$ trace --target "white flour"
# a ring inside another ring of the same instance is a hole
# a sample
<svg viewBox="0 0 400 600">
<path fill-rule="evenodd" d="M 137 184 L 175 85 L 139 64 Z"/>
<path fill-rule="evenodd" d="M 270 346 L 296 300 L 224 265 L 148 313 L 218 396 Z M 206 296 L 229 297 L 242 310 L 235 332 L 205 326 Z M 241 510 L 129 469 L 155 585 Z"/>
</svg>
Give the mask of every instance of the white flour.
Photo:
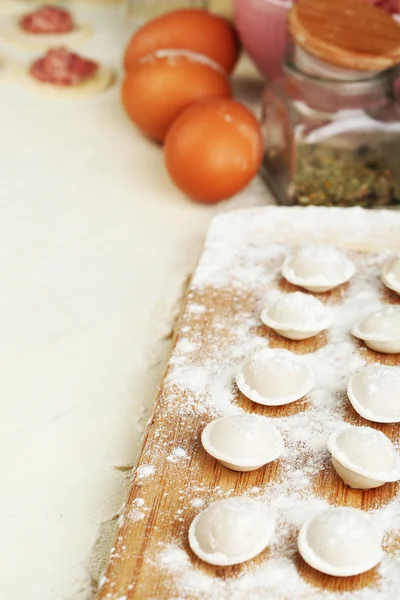
<svg viewBox="0 0 400 600">
<path fill-rule="evenodd" d="M 326 446 L 328 436 L 346 417 L 348 402 L 345 393 L 347 383 L 351 375 L 365 364 L 357 342 L 349 332 L 351 326 L 360 315 L 382 305 L 384 291 L 379 278 L 381 266 L 388 255 L 386 251 L 364 256 L 350 251 L 349 256 L 356 262 L 357 272 L 349 285 L 330 301 L 335 315 L 334 322 L 327 335 L 327 341 L 314 352 L 301 357 L 315 372 L 316 383 L 307 403 L 299 404 L 299 413 L 272 419 L 285 439 L 286 449 L 281 459 L 278 479 L 248 490 L 248 495 L 262 499 L 277 512 L 278 524 L 268 558 L 256 567 L 250 563 L 242 568 L 240 575 L 224 579 L 211 577 L 193 565 L 179 538 L 174 544 L 162 546 L 155 567 L 169 574 L 177 591 L 172 600 L 182 600 L 186 598 L 206 598 L 210 600 L 248 600 L 262 598 L 285 600 L 303 599 L 312 600 L 353 600 L 398 599 L 400 586 L 400 556 L 385 554 L 379 569 L 379 577 L 371 587 L 343 593 L 331 592 L 314 587 L 303 579 L 297 570 L 296 535 L 298 527 L 307 519 L 328 505 L 327 500 L 315 496 L 313 488 L 317 476 L 328 462 L 329 456 Z M 222 219 L 214 224 L 214 230 L 193 281 L 189 299 L 197 303 L 190 305 L 190 315 L 183 319 L 179 341 L 172 355 L 171 368 L 165 382 L 166 422 L 176 414 L 183 420 L 192 414 L 221 416 L 244 410 L 236 405 L 237 393 L 234 378 L 239 366 L 249 353 L 268 345 L 268 339 L 260 334 L 260 313 L 266 302 L 278 294 L 279 270 L 289 248 L 278 243 L 269 244 L 254 224 L 260 213 L 254 210 L 254 220 L 247 218 L 244 226 L 240 222 L 240 215 L 230 218 L 231 236 L 222 231 L 218 236 L 218 227 L 226 226 Z M 184 515 L 186 511 L 201 510 L 211 491 L 214 500 L 231 494 L 219 488 L 210 489 L 207 485 L 197 487 L 189 482 L 182 485 L 178 515 Z M 201 302 L 203 290 L 211 285 L 217 294 L 229 287 L 232 291 L 230 300 L 233 308 L 220 316 L 213 315 Z M 386 530 L 396 530 L 400 525 L 400 501 L 398 496 L 388 504 L 371 511 L 373 519 Z M 213 331 L 229 331 L 229 345 L 216 338 L 207 357 L 200 359 L 203 332 L 201 324 L 204 318 L 214 318 Z M 371 226 L 370 217 L 363 222 L 362 212 L 353 215 L 363 234 L 341 228 L 341 238 L 350 245 L 359 243 Z M 192 448 L 168 448 L 169 459 L 184 467 Z M 161 428 L 154 453 L 165 452 L 165 433 Z M 243 309 L 249 291 L 253 297 L 254 310 Z M 337 212 L 332 210 L 332 228 L 337 227 Z M 382 222 L 387 222 L 386 213 L 381 213 Z M 309 221 L 316 213 L 308 212 Z M 257 405 L 253 404 L 253 411 L 257 414 Z M 185 403 L 176 399 L 184 397 Z"/>
</svg>

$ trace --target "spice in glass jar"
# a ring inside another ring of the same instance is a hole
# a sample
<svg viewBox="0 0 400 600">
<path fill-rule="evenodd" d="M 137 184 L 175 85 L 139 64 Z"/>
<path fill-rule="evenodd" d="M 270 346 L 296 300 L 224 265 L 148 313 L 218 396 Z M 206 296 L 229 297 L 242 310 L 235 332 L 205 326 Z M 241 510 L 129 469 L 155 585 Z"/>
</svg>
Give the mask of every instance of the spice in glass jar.
<svg viewBox="0 0 400 600">
<path fill-rule="evenodd" d="M 385 12 L 375 7 L 351 0 L 338 0 L 333 4 L 326 0 L 300 0 L 290 13 L 289 23 L 296 45 L 287 52 L 284 62 L 284 78 L 266 86 L 263 99 L 263 123 L 265 143 L 263 174 L 279 202 L 285 204 L 345 206 L 388 206 L 400 203 L 400 108 L 394 93 L 394 86 L 398 73 L 397 65 L 400 60 L 400 26 Z"/>
</svg>

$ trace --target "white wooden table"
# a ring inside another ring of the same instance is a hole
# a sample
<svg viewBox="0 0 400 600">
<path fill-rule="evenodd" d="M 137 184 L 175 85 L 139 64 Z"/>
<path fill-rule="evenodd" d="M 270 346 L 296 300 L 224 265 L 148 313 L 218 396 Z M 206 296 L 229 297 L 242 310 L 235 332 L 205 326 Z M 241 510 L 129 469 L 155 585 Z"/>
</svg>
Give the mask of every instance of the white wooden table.
<svg viewBox="0 0 400 600">
<path fill-rule="evenodd" d="M 133 464 L 142 428 L 148 414 L 169 348 L 168 338 L 184 282 L 195 264 L 210 218 L 218 211 L 270 201 L 261 183 L 256 181 L 247 193 L 217 207 L 204 207 L 188 201 L 172 186 L 164 170 L 161 150 L 139 135 L 120 109 L 117 86 L 97 98 L 67 101 L 39 96 L 12 81 L 0 81 L 1 282 L 0 307 L 1 414 L 0 427 L 1 493 L 0 598 L 16 600 L 89 600 L 108 549 L 116 515 L 125 496 L 130 471 L 115 468 Z M 96 25 L 98 32 L 81 50 L 117 67 L 121 58 L 122 38 L 127 35 L 118 11 L 80 12 L 82 18 Z M 1 44 L 0 53 L 15 61 L 27 61 L 28 55 Z"/>
</svg>

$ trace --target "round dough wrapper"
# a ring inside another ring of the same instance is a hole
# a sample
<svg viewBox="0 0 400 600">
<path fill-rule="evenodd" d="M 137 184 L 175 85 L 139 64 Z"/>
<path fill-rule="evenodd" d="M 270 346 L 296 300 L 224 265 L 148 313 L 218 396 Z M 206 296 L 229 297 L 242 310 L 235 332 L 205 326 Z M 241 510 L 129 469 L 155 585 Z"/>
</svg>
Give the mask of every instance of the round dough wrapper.
<svg viewBox="0 0 400 600">
<path fill-rule="evenodd" d="M 94 77 L 91 78 L 77 85 L 71 86 L 60 86 L 48 83 L 41 82 L 33 78 L 29 73 L 28 69 L 21 68 L 16 71 L 17 78 L 24 84 L 35 91 L 59 98 L 80 98 L 100 93 L 110 86 L 114 80 L 114 74 L 112 70 L 105 67 L 100 66 Z"/>
<path fill-rule="evenodd" d="M 1 28 L 0 35 L 6 42 L 11 43 L 23 48 L 35 50 L 44 50 L 59 46 L 65 46 L 72 47 L 85 41 L 90 35 L 92 31 L 90 26 L 77 24 L 77 28 L 70 32 L 58 34 L 29 34 L 19 27 L 18 22 L 14 20 Z"/>
</svg>

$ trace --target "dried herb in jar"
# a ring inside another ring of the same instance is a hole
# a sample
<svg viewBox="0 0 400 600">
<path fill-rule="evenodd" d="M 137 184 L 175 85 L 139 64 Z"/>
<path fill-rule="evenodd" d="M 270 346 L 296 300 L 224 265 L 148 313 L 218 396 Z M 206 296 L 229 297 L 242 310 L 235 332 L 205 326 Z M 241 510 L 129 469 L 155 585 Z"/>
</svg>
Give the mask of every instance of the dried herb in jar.
<svg viewBox="0 0 400 600">
<path fill-rule="evenodd" d="M 290 194 L 294 202 L 303 205 L 345 206 L 359 206 L 368 207 L 400 204 L 400 140 L 390 142 L 360 146 L 356 149 L 352 148 L 322 144 L 299 144 L 296 149 L 296 157 Z"/>
</svg>

